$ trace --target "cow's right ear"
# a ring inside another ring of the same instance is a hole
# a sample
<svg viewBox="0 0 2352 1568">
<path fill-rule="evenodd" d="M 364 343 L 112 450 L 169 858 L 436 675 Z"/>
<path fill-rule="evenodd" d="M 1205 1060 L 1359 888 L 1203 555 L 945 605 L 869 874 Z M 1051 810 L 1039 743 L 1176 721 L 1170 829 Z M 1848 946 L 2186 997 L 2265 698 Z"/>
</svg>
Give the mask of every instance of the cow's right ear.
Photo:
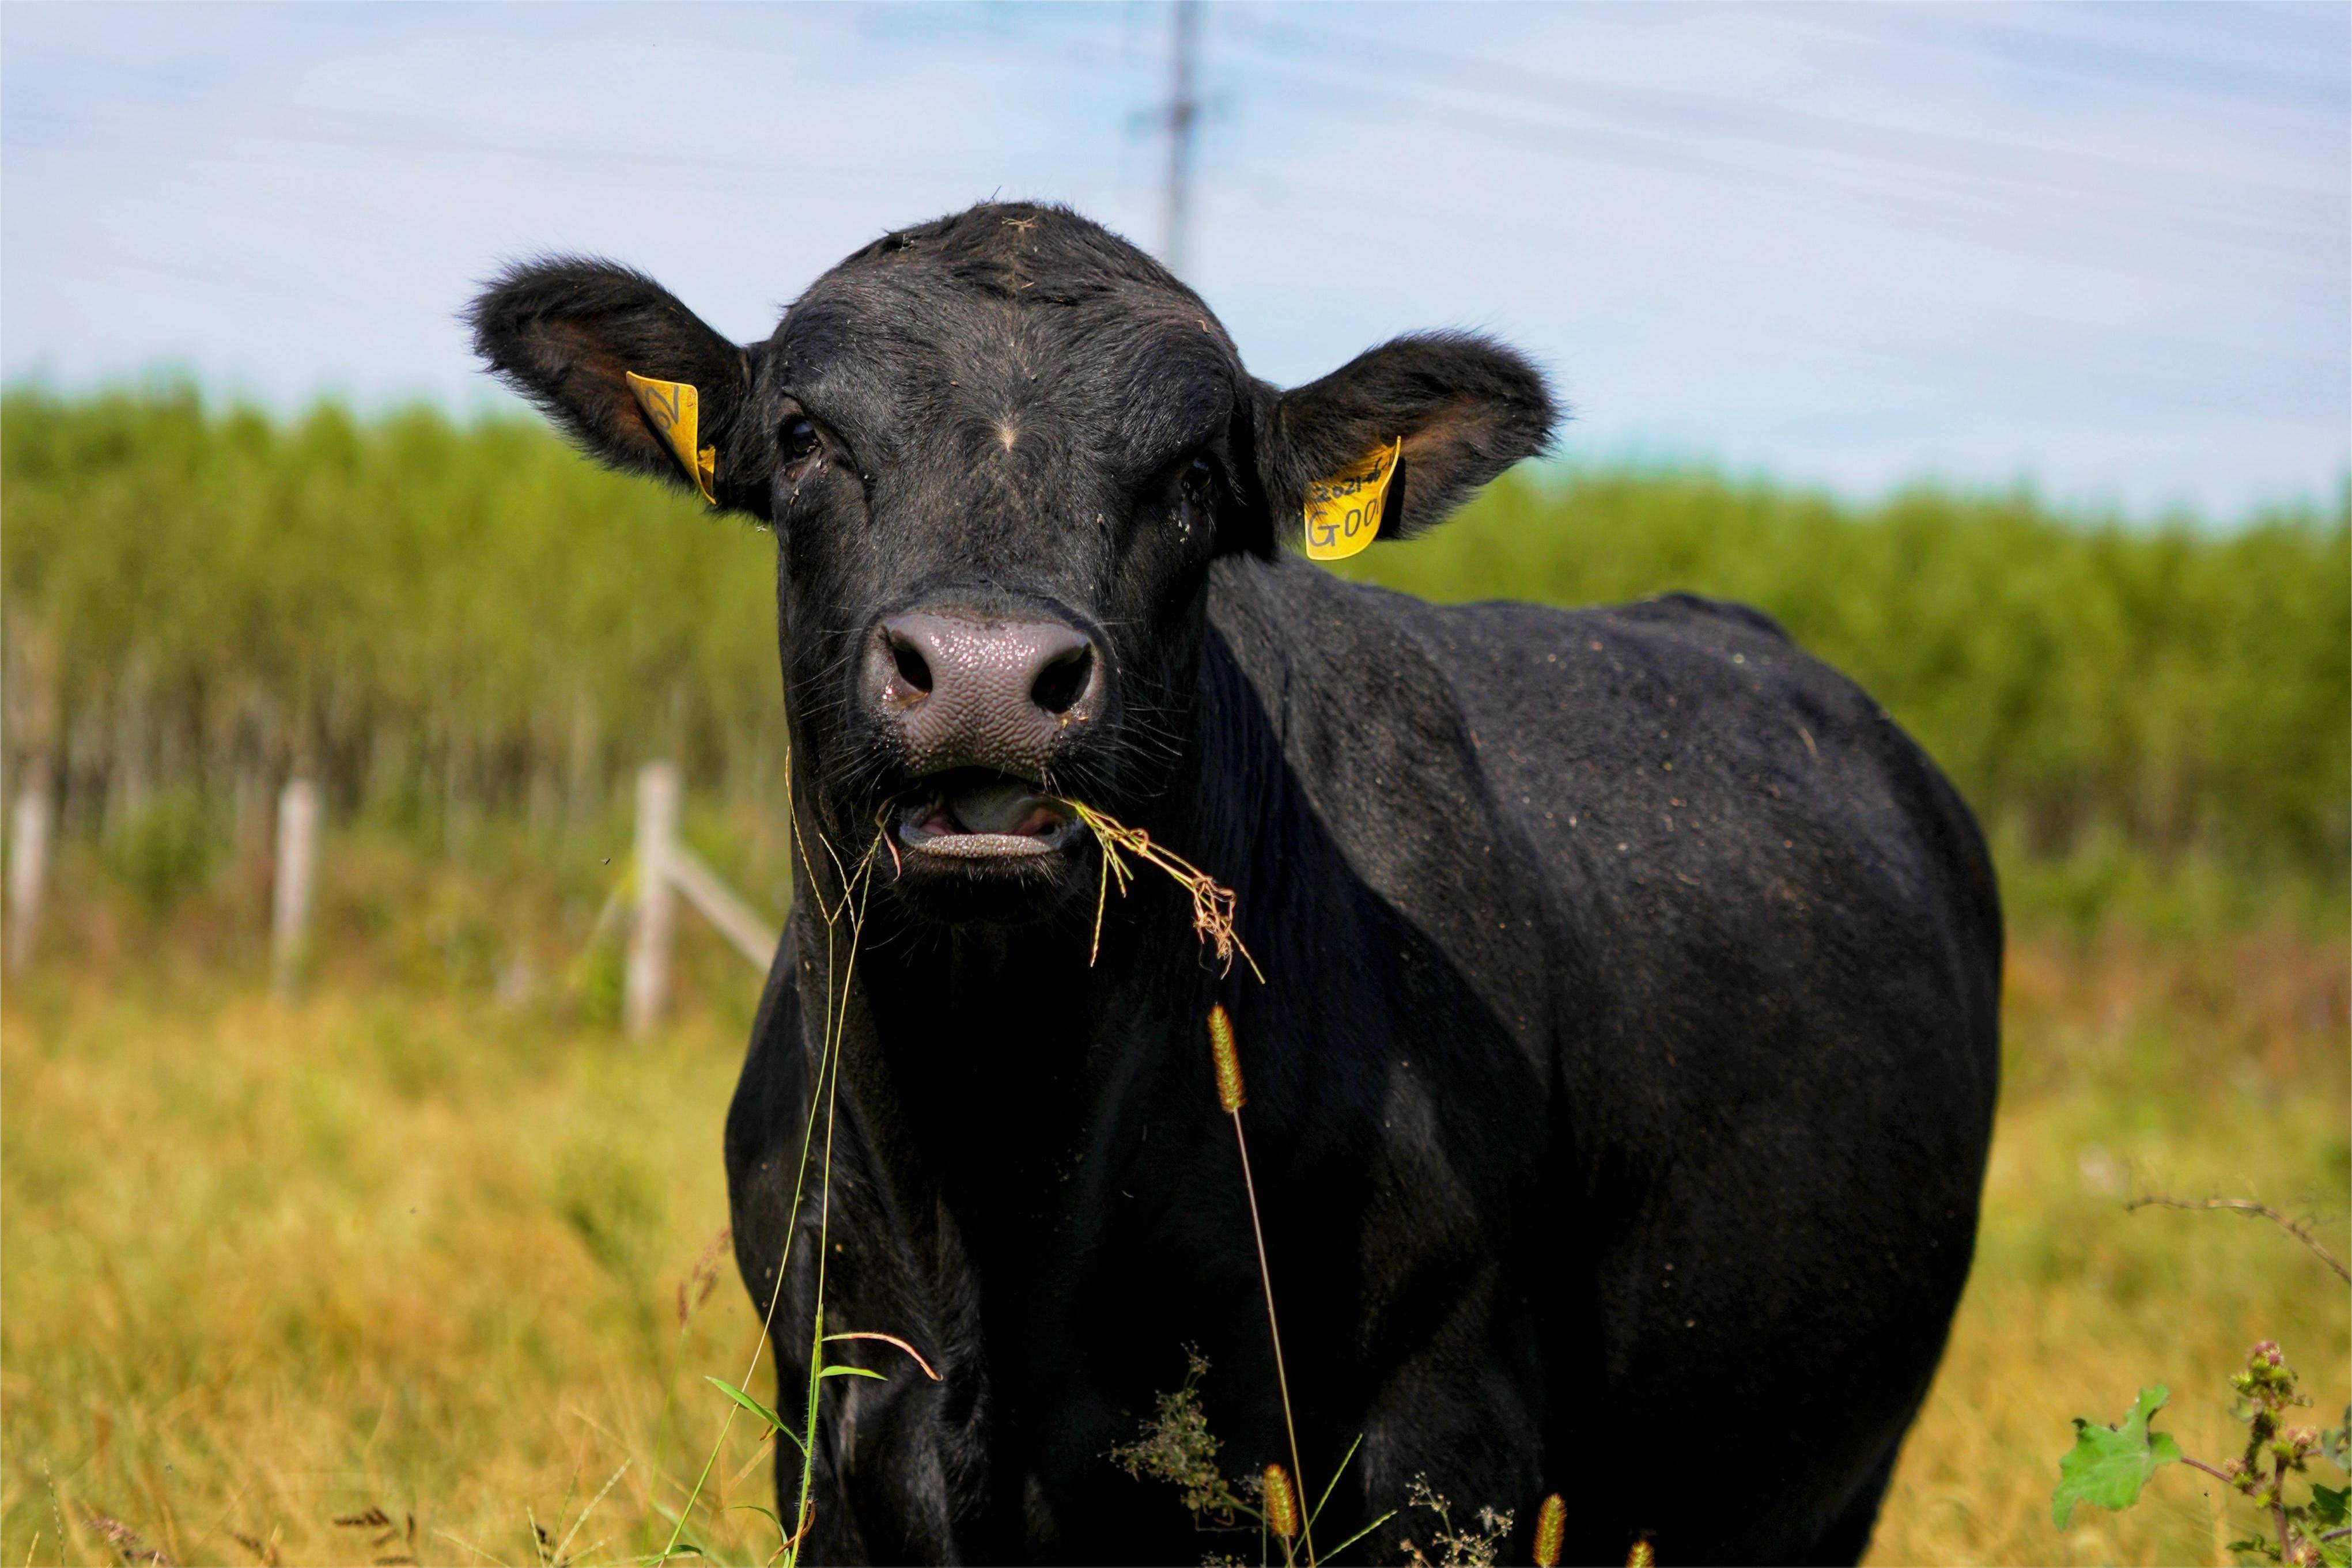
<svg viewBox="0 0 2352 1568">
<path fill-rule="evenodd" d="M 551 257 L 511 267 L 483 291 L 467 312 L 477 352 L 505 382 L 539 407 L 592 455 L 618 469 L 652 474 L 707 495 L 715 504 L 765 517 L 769 490 L 759 444 L 745 439 L 752 363 L 748 351 L 727 340 L 652 279 L 632 269 L 588 257 Z M 690 434 L 682 423 L 678 383 L 695 388 Z"/>
</svg>

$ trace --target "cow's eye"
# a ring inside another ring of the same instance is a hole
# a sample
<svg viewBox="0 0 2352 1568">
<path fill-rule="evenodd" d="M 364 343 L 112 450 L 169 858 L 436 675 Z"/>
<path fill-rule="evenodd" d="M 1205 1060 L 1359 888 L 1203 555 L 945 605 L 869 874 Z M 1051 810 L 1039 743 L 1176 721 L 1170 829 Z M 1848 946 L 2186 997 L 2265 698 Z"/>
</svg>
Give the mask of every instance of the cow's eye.
<svg viewBox="0 0 2352 1568">
<path fill-rule="evenodd" d="M 822 439 L 814 422 L 805 416 L 796 415 L 784 421 L 779 429 L 778 438 L 781 461 L 787 470 L 801 468 L 822 451 Z"/>
<path fill-rule="evenodd" d="M 1196 498 L 1203 497 L 1210 491 L 1214 476 L 1214 468 L 1206 457 L 1194 457 L 1187 465 L 1181 476 L 1181 484 L 1191 497 Z"/>
</svg>

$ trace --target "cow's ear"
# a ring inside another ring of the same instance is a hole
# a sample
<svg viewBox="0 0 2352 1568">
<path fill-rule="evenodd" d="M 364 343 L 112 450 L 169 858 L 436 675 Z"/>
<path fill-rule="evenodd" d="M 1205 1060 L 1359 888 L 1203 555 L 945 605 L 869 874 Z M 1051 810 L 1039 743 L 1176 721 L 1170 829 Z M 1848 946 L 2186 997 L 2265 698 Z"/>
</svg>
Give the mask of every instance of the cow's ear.
<svg viewBox="0 0 2352 1568">
<path fill-rule="evenodd" d="M 1440 521 L 1480 486 L 1519 460 L 1547 449 L 1559 413 L 1541 374 L 1522 354 L 1475 333 L 1444 332 L 1403 336 L 1364 353 L 1317 382 L 1260 401 L 1257 457 L 1277 540 L 1299 539 L 1309 486 L 1357 472 L 1379 473 L 1387 453 L 1397 451 L 1379 538 L 1406 538 Z"/>
<path fill-rule="evenodd" d="M 512 267 L 485 288 L 467 312 L 478 353 L 500 378 L 545 413 L 592 455 L 618 469 L 657 475 L 704 495 L 717 504 L 764 517 L 769 503 L 764 444 L 748 438 L 751 353 L 725 340 L 648 277 L 594 258 L 551 257 Z M 677 392 L 680 385 L 695 389 L 690 401 Z"/>
</svg>

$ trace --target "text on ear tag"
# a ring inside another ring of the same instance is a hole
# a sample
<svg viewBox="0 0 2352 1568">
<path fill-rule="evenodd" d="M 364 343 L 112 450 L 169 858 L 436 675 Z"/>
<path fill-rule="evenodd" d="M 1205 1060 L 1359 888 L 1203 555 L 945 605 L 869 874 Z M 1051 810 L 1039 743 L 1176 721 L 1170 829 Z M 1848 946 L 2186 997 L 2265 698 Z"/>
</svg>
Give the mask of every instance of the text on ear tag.
<svg viewBox="0 0 2352 1568">
<path fill-rule="evenodd" d="M 1351 557 L 1370 544 L 1379 532 L 1391 480 L 1401 455 L 1402 438 L 1333 476 L 1312 482 L 1307 486 L 1304 507 L 1307 556 L 1320 561 Z"/>
<path fill-rule="evenodd" d="M 715 506 L 715 446 L 698 446 L 698 391 L 693 384 L 646 378 L 625 371 L 625 378 L 645 414 L 707 500 Z"/>
</svg>

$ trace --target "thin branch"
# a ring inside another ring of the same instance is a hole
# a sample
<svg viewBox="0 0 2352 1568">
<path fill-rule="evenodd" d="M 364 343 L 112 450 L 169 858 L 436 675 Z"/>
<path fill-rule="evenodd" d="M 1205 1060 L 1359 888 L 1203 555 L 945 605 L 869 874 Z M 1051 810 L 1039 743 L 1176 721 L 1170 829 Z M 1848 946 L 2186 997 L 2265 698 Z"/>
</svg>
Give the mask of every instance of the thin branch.
<svg viewBox="0 0 2352 1568">
<path fill-rule="evenodd" d="M 2189 1211 L 2233 1211 L 2269 1219 L 2296 1239 L 2348 1284 L 2352 1284 L 2352 1270 L 2311 1234 L 2306 1225 L 2264 1204 L 2247 1199 L 2216 1198 L 2184 1200 L 2158 1194 L 2133 1198 L 2125 1205 L 2127 1213 L 2150 1205 Z"/>
</svg>

